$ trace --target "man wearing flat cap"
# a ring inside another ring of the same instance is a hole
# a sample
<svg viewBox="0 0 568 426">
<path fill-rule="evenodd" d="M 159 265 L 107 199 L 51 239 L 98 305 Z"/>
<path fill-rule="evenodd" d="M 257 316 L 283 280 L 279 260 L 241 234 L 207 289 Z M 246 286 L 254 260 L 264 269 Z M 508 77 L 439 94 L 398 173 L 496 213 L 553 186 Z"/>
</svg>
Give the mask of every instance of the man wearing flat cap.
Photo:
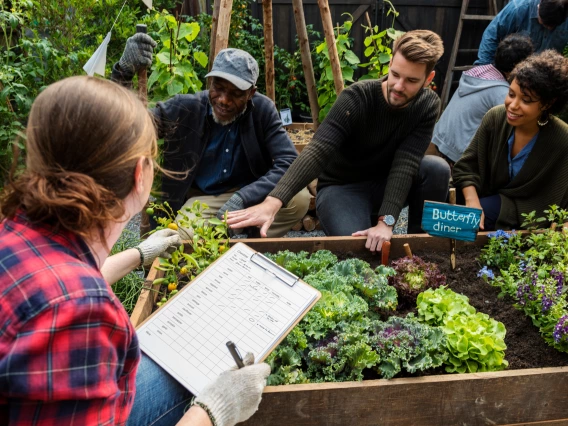
<svg viewBox="0 0 568 426">
<path fill-rule="evenodd" d="M 152 111 L 155 117 L 159 138 L 164 138 L 163 152 L 164 158 L 163 167 L 168 171 L 189 172 L 182 179 L 162 176 L 161 201 L 168 201 L 172 209 L 177 211 L 199 199 L 210 207 L 204 212 L 206 217 L 222 217 L 225 211 L 234 211 L 258 204 L 269 194 L 297 156 L 296 151 L 282 124 L 274 104 L 269 98 L 256 92 L 255 86 L 259 73 L 258 62 L 244 50 L 229 48 L 219 52 L 207 77 L 210 79 L 210 89 L 190 95 L 177 95 L 164 102 L 159 102 Z M 142 67 L 150 67 L 152 59 L 152 51 L 156 44 L 147 34 L 139 33 L 128 39 L 123 55 L 118 63 L 113 66 L 112 80 L 123 85 L 130 85 L 134 74 Z M 305 215 L 309 204 L 309 193 L 305 188 L 295 196 L 277 216 L 269 236 L 274 237 L 282 236 Z M 191 236 L 191 230 L 185 230 L 186 234 L 181 237 Z"/>
</svg>

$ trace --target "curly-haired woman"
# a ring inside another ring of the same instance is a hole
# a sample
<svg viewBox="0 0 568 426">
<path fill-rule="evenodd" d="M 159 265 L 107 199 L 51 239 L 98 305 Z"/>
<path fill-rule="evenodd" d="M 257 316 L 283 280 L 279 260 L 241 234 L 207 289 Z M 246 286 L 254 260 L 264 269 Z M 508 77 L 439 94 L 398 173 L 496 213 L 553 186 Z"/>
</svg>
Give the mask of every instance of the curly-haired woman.
<svg viewBox="0 0 568 426">
<path fill-rule="evenodd" d="M 568 100 L 568 59 L 554 51 L 548 50 L 530 57 L 518 64 L 509 76 L 510 89 L 503 105 L 492 108 L 485 116 L 471 143 L 453 169 L 454 185 L 463 192 L 466 205 L 484 209 L 480 229 L 491 230 L 496 228 L 509 229 L 519 228 L 523 222 L 522 214 L 536 211 L 539 216 L 550 205 L 554 204 L 562 208 L 568 208 L 568 125 L 553 116 L 564 108 Z"/>
<path fill-rule="evenodd" d="M 125 425 L 171 425 L 179 421 L 184 425 L 232 425 L 251 416 L 257 408 L 269 369 L 268 365 L 260 364 L 224 373 L 200 393 L 195 404 L 184 414 L 191 395 L 159 366 L 140 353 L 137 337 L 126 312 L 103 277 L 101 270 L 128 220 L 145 206 L 152 185 L 157 148 L 154 124 L 146 109 L 128 90 L 108 81 L 87 77 L 73 77 L 56 83 L 45 89 L 33 103 L 28 124 L 26 170 L 6 187 L 0 197 L 0 318 L 0 425 Z M 140 261 L 140 253 L 121 254 L 123 261 L 132 255 Z M 155 255 L 168 244 L 158 248 L 151 242 Z M 113 277 L 121 274 L 120 268 L 114 267 Z"/>
</svg>

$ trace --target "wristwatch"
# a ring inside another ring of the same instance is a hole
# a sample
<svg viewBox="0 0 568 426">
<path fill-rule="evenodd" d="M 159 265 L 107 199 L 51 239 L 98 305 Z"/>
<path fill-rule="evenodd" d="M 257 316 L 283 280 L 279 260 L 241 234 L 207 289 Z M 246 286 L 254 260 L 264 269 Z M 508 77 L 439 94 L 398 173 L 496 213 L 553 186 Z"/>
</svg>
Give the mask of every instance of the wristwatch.
<svg viewBox="0 0 568 426">
<path fill-rule="evenodd" d="M 390 226 L 394 226 L 394 225 L 396 222 L 395 218 L 391 215 L 386 215 L 378 217 L 379 221 L 383 221 L 386 225 Z"/>
</svg>

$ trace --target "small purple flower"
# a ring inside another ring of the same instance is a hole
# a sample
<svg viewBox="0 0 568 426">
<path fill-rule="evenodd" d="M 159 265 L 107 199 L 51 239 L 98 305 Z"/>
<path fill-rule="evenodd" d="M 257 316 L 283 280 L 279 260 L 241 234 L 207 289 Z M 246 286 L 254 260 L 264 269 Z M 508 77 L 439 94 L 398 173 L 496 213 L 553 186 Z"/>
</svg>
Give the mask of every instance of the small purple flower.
<svg viewBox="0 0 568 426">
<path fill-rule="evenodd" d="M 549 298 L 545 295 L 543 295 L 541 303 L 542 303 L 542 313 L 545 313 L 549 311 L 553 304 L 553 300 Z"/>
<path fill-rule="evenodd" d="M 553 337 L 556 343 L 560 343 L 563 337 L 568 336 L 568 315 L 564 315 L 563 318 L 562 316 L 556 325 L 553 333 Z"/>
<path fill-rule="evenodd" d="M 562 295 L 562 290 L 564 283 L 564 278 L 563 274 L 559 271 L 552 269 L 550 273 L 551 276 L 557 281 L 556 294 L 558 296 Z"/>
<path fill-rule="evenodd" d="M 494 274 L 492 270 L 487 268 L 487 266 L 485 266 L 478 272 L 477 277 L 492 279 L 496 278 L 495 277 Z"/>
</svg>

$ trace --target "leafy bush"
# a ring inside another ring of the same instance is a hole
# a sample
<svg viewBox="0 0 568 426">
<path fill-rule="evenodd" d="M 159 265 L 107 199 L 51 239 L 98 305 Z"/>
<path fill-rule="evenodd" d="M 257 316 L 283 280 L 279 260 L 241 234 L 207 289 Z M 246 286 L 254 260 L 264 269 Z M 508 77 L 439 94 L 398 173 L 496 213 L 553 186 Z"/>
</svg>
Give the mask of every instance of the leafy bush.
<svg viewBox="0 0 568 426">
<path fill-rule="evenodd" d="M 320 250 L 310 256 L 308 252 L 302 251 L 296 253 L 285 250 L 274 254 L 266 253 L 265 255 L 279 265 L 301 278 L 305 277 L 307 275 L 315 273 L 322 269 L 324 269 L 333 264 L 337 263 L 337 257 L 327 250 Z"/>
<path fill-rule="evenodd" d="M 436 288 L 446 283 L 446 277 L 439 270 L 436 264 L 432 263 L 426 262 L 417 256 L 404 257 L 394 261 L 391 264 L 397 274 L 388 279 L 390 284 L 396 288 L 399 296 L 404 301 L 413 303 L 420 292 L 430 288 Z"/>
<path fill-rule="evenodd" d="M 470 305 L 467 297 L 456 293 L 451 290 L 442 287 L 435 290 L 430 289 L 419 295 L 417 301 L 419 319 L 426 321 L 429 325 L 440 326 L 447 338 L 447 348 L 449 356 L 445 363 L 447 372 L 454 372 L 463 373 L 468 372 L 497 371 L 508 367 L 508 362 L 504 359 L 506 346 L 504 340 L 506 332 L 504 325 L 490 318 L 487 314 L 479 313 Z"/>
</svg>

